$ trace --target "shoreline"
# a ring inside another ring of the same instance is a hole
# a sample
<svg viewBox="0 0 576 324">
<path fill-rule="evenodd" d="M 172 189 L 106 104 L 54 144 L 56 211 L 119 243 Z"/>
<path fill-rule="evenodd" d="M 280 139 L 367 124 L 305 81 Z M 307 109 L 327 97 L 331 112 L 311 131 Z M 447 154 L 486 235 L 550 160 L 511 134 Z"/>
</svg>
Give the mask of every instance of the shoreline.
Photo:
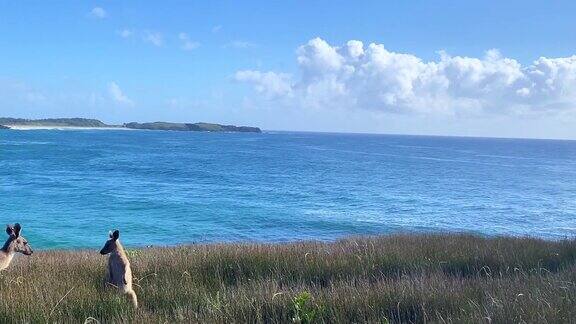
<svg viewBox="0 0 576 324">
<path fill-rule="evenodd" d="M 426 138 L 430 137 L 435 138 L 455 138 L 487 140 L 498 140 L 507 141 L 511 140 L 526 141 L 546 141 L 569 142 L 575 142 L 576 139 L 559 137 L 555 138 L 525 137 L 512 137 L 490 136 L 462 135 L 421 134 L 387 133 L 378 133 L 364 132 L 366 133 L 352 132 L 322 131 L 296 130 L 266 130 L 262 130 L 262 133 L 275 134 L 286 134 L 295 133 L 333 135 L 367 136 L 409 137 L 419 137 Z M 62 126 L 36 126 L 14 125 L 0 125 L 1 126 L 6 126 L 7 129 L 0 128 L 0 130 L 24 130 L 22 131 L 33 130 L 107 130 L 154 131 L 162 131 L 160 130 L 138 129 L 133 129 L 121 126 L 115 127 L 84 127 Z M 222 132 L 225 133 L 235 133 L 233 132 Z"/>
</svg>

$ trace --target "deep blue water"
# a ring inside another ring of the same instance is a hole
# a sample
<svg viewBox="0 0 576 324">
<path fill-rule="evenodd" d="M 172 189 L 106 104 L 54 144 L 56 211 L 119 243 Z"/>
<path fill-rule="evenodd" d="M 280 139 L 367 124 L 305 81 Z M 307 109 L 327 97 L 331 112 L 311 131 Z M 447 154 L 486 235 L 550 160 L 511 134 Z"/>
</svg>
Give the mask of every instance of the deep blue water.
<svg viewBox="0 0 576 324">
<path fill-rule="evenodd" d="M 136 131 L 66 131 L 48 130 L 18 131 L 0 131 L 0 223 L 21 222 L 23 233 L 35 248 L 99 247 L 106 239 L 109 229 L 120 228 L 123 244 L 135 246 L 222 241 L 257 241 L 332 240 L 346 235 L 428 231 L 471 231 L 489 235 L 505 234 L 538 236 L 553 239 L 576 236 L 576 141 L 567 141 L 306 133 L 223 134 L 215 133 Z"/>
</svg>

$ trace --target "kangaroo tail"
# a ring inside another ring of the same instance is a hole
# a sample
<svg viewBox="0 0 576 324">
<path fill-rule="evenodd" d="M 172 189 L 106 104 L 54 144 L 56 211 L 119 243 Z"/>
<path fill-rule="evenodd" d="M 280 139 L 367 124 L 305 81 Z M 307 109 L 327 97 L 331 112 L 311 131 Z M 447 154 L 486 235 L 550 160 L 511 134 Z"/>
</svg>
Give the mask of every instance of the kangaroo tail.
<svg viewBox="0 0 576 324">
<path fill-rule="evenodd" d="M 130 290 L 126 292 L 128 295 L 135 309 L 138 308 L 138 301 L 136 293 L 135 294 L 134 290 Z"/>
</svg>

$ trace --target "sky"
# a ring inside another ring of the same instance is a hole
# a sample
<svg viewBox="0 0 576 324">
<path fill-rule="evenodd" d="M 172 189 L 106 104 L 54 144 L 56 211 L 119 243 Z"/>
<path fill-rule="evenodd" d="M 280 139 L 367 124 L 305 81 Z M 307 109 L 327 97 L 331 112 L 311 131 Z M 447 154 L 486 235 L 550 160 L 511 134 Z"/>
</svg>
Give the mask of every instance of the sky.
<svg viewBox="0 0 576 324">
<path fill-rule="evenodd" d="M 576 139 L 576 1 L 263 1 L 36 1 L 0 1 L 0 116 L 28 118 L 68 117 L 96 118 L 111 123 L 138 121 L 210 122 L 257 126 L 267 130 L 277 130 Z"/>
</svg>

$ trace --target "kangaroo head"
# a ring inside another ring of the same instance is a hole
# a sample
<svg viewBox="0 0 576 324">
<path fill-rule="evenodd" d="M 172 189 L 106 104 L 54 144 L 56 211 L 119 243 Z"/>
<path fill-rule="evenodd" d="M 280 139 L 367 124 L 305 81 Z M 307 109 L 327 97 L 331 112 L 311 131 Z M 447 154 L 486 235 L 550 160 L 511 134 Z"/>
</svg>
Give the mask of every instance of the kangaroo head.
<svg viewBox="0 0 576 324">
<path fill-rule="evenodd" d="M 22 229 L 20 224 L 17 223 L 13 226 L 7 224 L 6 231 L 9 236 L 5 246 L 8 252 L 18 252 L 27 255 L 31 255 L 33 252 L 30 245 L 28 243 L 27 239 L 21 235 L 21 229 Z"/>
<path fill-rule="evenodd" d="M 119 242 L 118 241 L 119 236 L 119 232 L 120 231 L 116 230 L 114 232 L 110 232 L 109 237 L 110 237 L 106 242 L 103 248 L 101 249 L 100 254 L 104 255 L 112 252 L 116 250 L 117 250 Z"/>
</svg>

